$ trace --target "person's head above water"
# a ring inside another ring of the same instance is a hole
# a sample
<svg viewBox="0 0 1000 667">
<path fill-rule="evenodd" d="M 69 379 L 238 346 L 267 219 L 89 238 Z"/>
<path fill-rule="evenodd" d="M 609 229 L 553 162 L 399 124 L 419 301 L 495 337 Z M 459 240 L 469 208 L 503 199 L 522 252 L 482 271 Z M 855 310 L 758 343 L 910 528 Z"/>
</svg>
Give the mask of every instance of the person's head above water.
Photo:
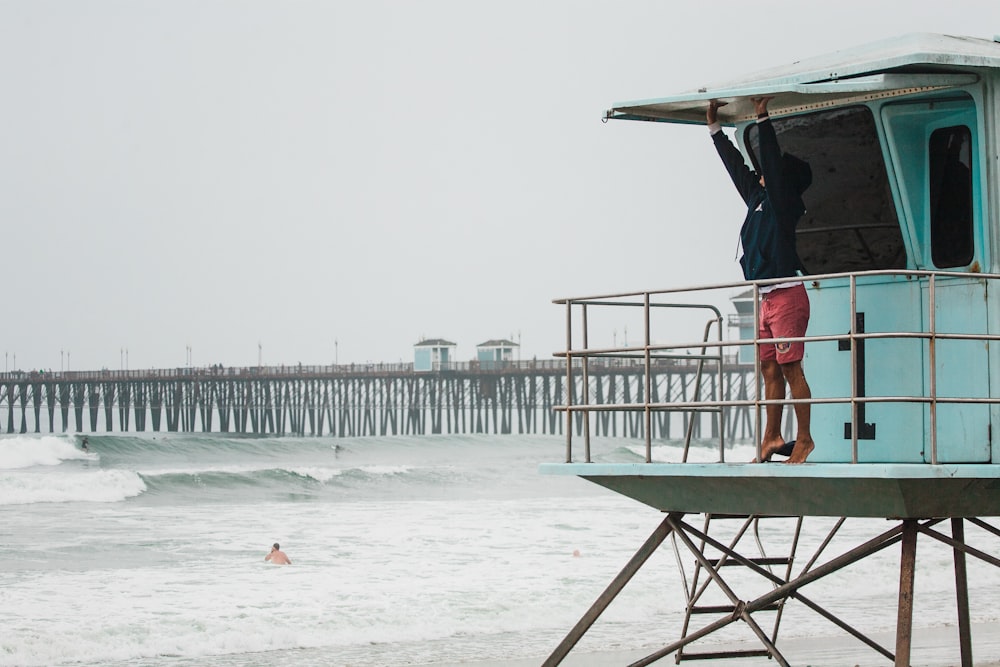
<svg viewBox="0 0 1000 667">
<path fill-rule="evenodd" d="M 280 546 L 277 542 L 273 544 L 273 549 L 276 550 L 280 550 Z"/>
</svg>

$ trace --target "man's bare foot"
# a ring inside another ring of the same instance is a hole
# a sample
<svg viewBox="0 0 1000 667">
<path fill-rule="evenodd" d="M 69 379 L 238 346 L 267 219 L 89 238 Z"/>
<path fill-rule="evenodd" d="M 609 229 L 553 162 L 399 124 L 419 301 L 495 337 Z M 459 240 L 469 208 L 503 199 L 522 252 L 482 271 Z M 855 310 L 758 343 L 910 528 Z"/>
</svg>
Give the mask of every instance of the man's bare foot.
<svg viewBox="0 0 1000 667">
<path fill-rule="evenodd" d="M 814 442 L 810 436 L 799 436 L 796 440 L 796 444 L 791 455 L 785 462 L 788 464 L 797 464 L 804 463 L 809 455 L 815 447 Z"/>
<path fill-rule="evenodd" d="M 761 447 L 761 462 L 769 462 L 772 456 L 785 445 L 784 440 L 780 437 L 779 437 L 763 441 Z M 758 463 L 758 459 L 755 459 L 751 462 Z"/>
</svg>

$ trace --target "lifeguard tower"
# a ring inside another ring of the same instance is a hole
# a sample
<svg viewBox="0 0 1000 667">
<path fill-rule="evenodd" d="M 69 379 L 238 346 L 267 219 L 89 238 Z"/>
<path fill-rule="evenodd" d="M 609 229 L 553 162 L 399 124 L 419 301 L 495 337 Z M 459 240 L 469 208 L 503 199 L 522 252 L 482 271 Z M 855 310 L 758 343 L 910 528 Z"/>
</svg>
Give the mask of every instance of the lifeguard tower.
<svg viewBox="0 0 1000 667">
<path fill-rule="evenodd" d="M 425 372 L 450 370 L 454 359 L 456 343 L 443 339 L 437 338 L 435 339 L 423 339 L 414 346 L 414 372 Z"/>
<path fill-rule="evenodd" d="M 1000 532 L 980 517 L 1000 516 L 1000 439 L 993 439 L 992 426 L 1000 415 L 1000 93 L 1000 42 L 921 33 L 840 52 L 681 95 L 614 105 L 605 120 L 649 121 L 651 132 L 677 131 L 656 124 L 690 124 L 703 133 L 708 100 L 725 100 L 719 117 L 749 160 L 756 162 L 756 128 L 752 97 L 774 96 L 768 107 L 782 149 L 809 160 L 815 177 L 796 236 L 812 312 L 803 363 L 812 388 L 812 428 L 817 447 L 803 466 L 726 461 L 726 444 L 720 441 L 715 462 L 670 462 L 654 461 L 649 425 L 657 411 L 681 411 L 723 421 L 734 407 L 751 406 L 759 435 L 762 409 L 770 404 L 792 405 L 795 399 L 762 399 L 758 359 L 756 399 L 729 400 L 704 392 L 685 402 L 652 402 L 650 363 L 680 355 L 720 369 L 737 345 L 756 350 L 756 341 L 723 341 L 720 333 L 663 345 L 675 312 L 697 295 L 751 291 L 754 304 L 765 281 L 559 299 L 566 312 L 567 405 L 565 462 L 542 465 L 542 473 L 579 476 L 667 513 L 665 519 L 544 664 L 557 665 L 668 535 L 689 549 L 704 580 L 720 586 L 731 604 L 699 607 L 697 582 L 687 589 L 687 617 L 679 639 L 634 664 L 647 665 L 673 653 L 676 660 L 761 655 L 787 666 L 774 631 L 764 631 L 758 615 L 792 598 L 802 602 L 897 665 L 910 665 L 914 575 L 918 534 L 953 547 L 961 665 L 972 665 L 966 556 L 1000 567 L 1000 559 L 967 544 L 964 531 L 969 525 L 998 537 Z M 891 520 L 888 530 L 825 562 L 818 552 L 798 574 L 791 558 L 752 558 L 710 535 L 709 524 L 719 518 L 798 517 L 876 517 Z M 807 584 L 901 542 L 895 651 L 884 647 L 812 602 L 801 591 Z M 588 426 L 595 413 L 610 410 L 642 412 L 646 425 L 646 462 L 592 461 Z M 630 358 L 646 365 L 646 397 L 630 403 L 594 403 L 587 372 L 591 359 Z M 627 309 L 644 322 L 640 343 L 629 347 L 596 345 L 589 324 L 606 309 Z M 690 643 L 736 621 L 743 621 L 761 641 L 761 650 L 698 655 L 687 652 Z M 771 591 L 747 601 L 729 586 L 720 566 L 737 563 L 771 582 Z M 697 614 L 708 614 L 715 620 L 693 630 Z M 696 528 L 684 517 L 704 515 L 704 528 Z M 768 565 L 784 566 L 784 576 L 773 574 Z"/>
<path fill-rule="evenodd" d="M 477 345 L 477 360 L 481 369 L 488 370 L 499 370 L 510 367 L 514 361 L 515 352 L 520 345 L 508 339 L 492 339 Z"/>
<path fill-rule="evenodd" d="M 730 300 L 737 313 L 730 318 L 730 326 L 737 329 L 740 340 L 751 340 L 754 336 L 754 326 L 756 321 L 754 316 L 755 304 L 755 292 L 752 288 L 733 296 Z M 754 348 L 747 346 L 741 346 L 738 351 L 738 362 L 743 363 L 755 363 Z"/>
</svg>

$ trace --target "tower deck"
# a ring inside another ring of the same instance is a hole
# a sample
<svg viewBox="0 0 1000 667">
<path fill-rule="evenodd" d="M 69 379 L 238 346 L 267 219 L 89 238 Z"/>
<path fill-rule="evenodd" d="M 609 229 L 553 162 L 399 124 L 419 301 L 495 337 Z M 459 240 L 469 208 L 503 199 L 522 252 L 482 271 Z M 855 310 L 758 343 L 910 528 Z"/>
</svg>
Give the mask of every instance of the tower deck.
<svg viewBox="0 0 1000 667">
<path fill-rule="evenodd" d="M 1000 516 L 1000 466 L 989 464 L 823 463 L 792 465 L 777 463 L 553 463 L 540 466 L 543 474 L 578 476 L 662 511 L 687 513 L 898 518 Z"/>
</svg>

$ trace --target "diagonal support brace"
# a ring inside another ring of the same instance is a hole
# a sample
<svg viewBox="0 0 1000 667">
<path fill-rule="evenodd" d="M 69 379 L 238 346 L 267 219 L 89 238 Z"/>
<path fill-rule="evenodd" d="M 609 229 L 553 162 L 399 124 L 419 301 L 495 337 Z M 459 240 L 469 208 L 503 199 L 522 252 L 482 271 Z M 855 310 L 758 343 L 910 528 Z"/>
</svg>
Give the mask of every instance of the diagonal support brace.
<svg viewBox="0 0 1000 667">
<path fill-rule="evenodd" d="M 670 520 L 675 517 L 679 519 L 683 514 L 671 513 L 664 519 L 616 577 L 543 664 L 543 667 L 554 667 L 561 662 L 597 619 L 671 532 Z"/>
</svg>

